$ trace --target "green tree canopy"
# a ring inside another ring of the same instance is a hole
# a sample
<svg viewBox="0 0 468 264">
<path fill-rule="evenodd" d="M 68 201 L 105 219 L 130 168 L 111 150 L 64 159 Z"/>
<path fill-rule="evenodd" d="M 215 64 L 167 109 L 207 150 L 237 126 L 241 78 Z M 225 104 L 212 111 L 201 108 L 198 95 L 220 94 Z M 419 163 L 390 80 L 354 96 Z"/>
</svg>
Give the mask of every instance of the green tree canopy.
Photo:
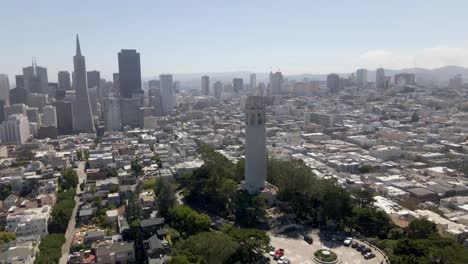
<svg viewBox="0 0 468 264">
<path fill-rule="evenodd" d="M 65 190 L 67 190 L 71 188 L 75 188 L 78 184 L 79 178 L 78 180 L 78 176 L 76 172 L 73 168 L 69 167 L 62 171 L 62 178 L 61 187 Z"/>
<path fill-rule="evenodd" d="M 185 237 L 209 230 L 211 224 L 211 220 L 209 216 L 205 214 L 200 214 L 194 210 L 189 207 L 180 205 L 177 205 L 169 210 L 169 219 L 171 226 L 180 232 Z"/>
<path fill-rule="evenodd" d="M 410 223 L 407 228 L 408 236 L 411 238 L 427 238 L 437 232 L 435 224 L 426 219 L 422 218 L 420 219 L 416 219 L 410 222 Z"/>
<path fill-rule="evenodd" d="M 232 238 L 228 235 L 223 233 L 209 232 L 204 232 L 193 236 L 176 244 L 174 251 L 174 256 L 186 256 L 190 263 L 205 263 L 199 258 L 202 258 L 208 264 L 217 264 L 224 263 L 234 256 L 240 245 Z"/>
<path fill-rule="evenodd" d="M 171 208 L 173 208 L 176 204 L 175 188 L 173 184 L 167 180 L 165 179 L 161 179 L 157 181 L 155 187 L 154 185 L 154 190 L 157 196 L 157 202 L 159 211 L 162 216 L 167 216 Z"/>
</svg>

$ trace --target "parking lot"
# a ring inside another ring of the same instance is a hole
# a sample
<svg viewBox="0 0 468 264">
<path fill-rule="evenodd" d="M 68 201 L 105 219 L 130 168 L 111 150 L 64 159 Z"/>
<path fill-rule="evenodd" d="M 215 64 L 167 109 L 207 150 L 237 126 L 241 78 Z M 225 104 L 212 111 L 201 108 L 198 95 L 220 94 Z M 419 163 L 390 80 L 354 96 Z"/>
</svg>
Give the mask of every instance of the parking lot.
<svg viewBox="0 0 468 264">
<path fill-rule="evenodd" d="M 341 260 L 341 264 L 358 264 L 362 263 L 373 264 L 380 264 L 385 258 L 377 251 L 373 249 L 372 250 L 376 257 L 368 260 L 363 257 L 360 252 L 353 248 L 344 246 L 342 242 L 325 241 L 324 239 L 320 239 L 315 229 L 314 232 L 306 232 L 302 233 L 294 232 L 286 234 L 277 235 L 275 234 L 270 234 L 271 241 L 271 245 L 277 249 L 281 248 L 285 250 L 285 257 L 289 259 L 293 263 L 315 264 L 312 258 L 314 251 L 321 249 L 329 249 L 336 253 Z M 310 234 L 313 238 L 313 244 L 309 244 L 303 240 L 303 236 L 306 234 Z M 272 258 L 271 263 L 277 263 Z M 361 243 L 361 241 L 355 240 L 353 240 Z"/>
</svg>

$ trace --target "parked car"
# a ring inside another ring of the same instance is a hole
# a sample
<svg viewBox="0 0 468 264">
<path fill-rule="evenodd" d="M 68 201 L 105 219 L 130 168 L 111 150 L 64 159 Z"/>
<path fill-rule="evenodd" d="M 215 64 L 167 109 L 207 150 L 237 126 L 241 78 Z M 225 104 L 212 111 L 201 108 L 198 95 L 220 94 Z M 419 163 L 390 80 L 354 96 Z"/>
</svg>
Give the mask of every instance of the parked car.
<svg viewBox="0 0 468 264">
<path fill-rule="evenodd" d="M 356 250 L 360 252 L 365 248 L 366 248 L 365 245 L 361 244 L 359 244 L 356 248 Z"/>
<path fill-rule="evenodd" d="M 276 262 L 279 264 L 290 264 L 290 260 L 286 258 L 283 256 Z"/>
<path fill-rule="evenodd" d="M 366 259 L 371 259 L 375 257 L 375 254 L 370 252 L 369 252 L 365 254 L 364 257 Z"/>
<path fill-rule="evenodd" d="M 371 249 L 367 247 L 365 247 L 361 250 L 361 254 L 364 255 L 367 253 L 370 253 L 371 251 Z"/>
<path fill-rule="evenodd" d="M 304 239 L 308 244 L 313 244 L 313 239 L 311 235 L 306 235 L 305 234 Z"/>
<path fill-rule="evenodd" d="M 276 253 L 273 255 L 274 260 L 278 260 L 279 259 L 283 256 L 284 256 L 284 249 L 278 249 L 274 252 Z"/>
<path fill-rule="evenodd" d="M 343 244 L 348 247 L 352 244 L 353 240 L 353 238 L 349 237 L 348 237 L 344 240 Z"/>
<path fill-rule="evenodd" d="M 360 244 L 357 242 L 352 242 L 351 247 L 354 248 L 358 248 L 356 247 Z"/>
<path fill-rule="evenodd" d="M 272 251 L 269 252 L 270 257 L 271 256 L 274 256 L 276 249 L 274 248 L 273 247 Z"/>
</svg>

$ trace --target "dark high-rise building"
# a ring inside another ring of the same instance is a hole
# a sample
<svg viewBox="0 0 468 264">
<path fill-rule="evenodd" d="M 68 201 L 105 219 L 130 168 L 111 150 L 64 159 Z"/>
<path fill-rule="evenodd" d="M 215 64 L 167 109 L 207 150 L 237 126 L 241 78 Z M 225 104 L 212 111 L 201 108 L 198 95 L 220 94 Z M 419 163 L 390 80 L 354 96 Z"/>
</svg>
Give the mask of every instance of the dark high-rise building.
<svg viewBox="0 0 468 264">
<path fill-rule="evenodd" d="M 202 94 L 206 96 L 210 95 L 210 83 L 209 76 L 202 76 L 201 79 L 201 88 Z"/>
<path fill-rule="evenodd" d="M 5 108 L 6 102 L 4 100 L 0 100 L 0 124 L 4 121 L 6 120 L 4 106 Z"/>
<path fill-rule="evenodd" d="M 48 89 L 48 79 L 47 70 L 46 68 L 37 66 L 36 62 L 34 60 L 32 66 L 27 67 L 23 68 L 23 73 L 24 87 L 28 92 L 37 93 L 46 93 Z"/>
<path fill-rule="evenodd" d="M 61 135 L 65 135 L 72 134 L 74 130 L 73 123 L 73 105 L 71 101 L 56 101 L 52 104 L 56 107 L 57 123 L 57 129 L 59 134 Z"/>
<path fill-rule="evenodd" d="M 242 91 L 243 89 L 243 79 L 241 78 L 234 78 L 233 81 L 233 91 L 236 93 L 238 93 Z"/>
<path fill-rule="evenodd" d="M 24 88 L 24 80 L 23 75 L 16 75 L 15 77 L 16 87 Z"/>
<path fill-rule="evenodd" d="M 327 77 L 327 87 L 330 91 L 332 93 L 336 93 L 340 91 L 340 77 L 336 74 L 329 74 Z"/>
<path fill-rule="evenodd" d="M 119 74 L 119 78 L 120 94 L 121 98 L 132 98 L 132 94 L 137 93 L 142 93 L 141 73 L 140 62 L 140 54 L 135 50 L 122 50 L 118 54 Z"/>
<path fill-rule="evenodd" d="M 58 90 L 65 91 L 71 90 L 72 89 L 71 84 L 70 73 L 67 71 L 61 71 L 59 72 L 58 73 Z"/>
<path fill-rule="evenodd" d="M 88 88 L 90 89 L 94 87 L 96 87 L 97 97 L 100 98 L 101 98 L 101 83 L 100 72 L 98 71 L 88 71 L 87 74 L 87 78 Z"/>
<path fill-rule="evenodd" d="M 380 89 L 385 88 L 386 81 L 385 72 L 383 68 L 378 68 L 376 71 L 376 88 Z"/>
<path fill-rule="evenodd" d="M 24 87 L 17 87 L 15 88 L 10 90 L 10 104 L 25 104 L 27 99 L 27 95 L 28 93 Z"/>
</svg>

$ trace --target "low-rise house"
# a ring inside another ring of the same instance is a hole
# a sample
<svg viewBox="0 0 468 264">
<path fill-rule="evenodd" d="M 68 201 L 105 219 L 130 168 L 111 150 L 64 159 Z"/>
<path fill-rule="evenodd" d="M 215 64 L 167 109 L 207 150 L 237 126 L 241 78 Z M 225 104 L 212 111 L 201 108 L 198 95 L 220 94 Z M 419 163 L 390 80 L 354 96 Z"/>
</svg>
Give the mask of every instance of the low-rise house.
<svg viewBox="0 0 468 264">
<path fill-rule="evenodd" d="M 98 241 L 103 240 L 105 236 L 105 232 L 100 230 L 90 230 L 89 232 L 88 230 L 84 238 L 83 243 L 88 245 L 93 243 L 94 242 Z"/>
<path fill-rule="evenodd" d="M 159 257 L 160 255 L 164 255 L 169 254 L 170 250 L 168 243 L 168 241 L 161 239 L 156 235 L 152 235 L 149 239 L 143 241 L 143 243 L 147 257 L 152 258 Z"/>
<path fill-rule="evenodd" d="M 141 221 L 141 230 L 145 236 L 145 237 L 149 237 L 157 233 L 158 230 L 162 229 L 162 228 L 164 225 L 164 218 L 152 218 L 150 219 L 146 219 Z"/>
<path fill-rule="evenodd" d="M 96 253 L 96 264 L 121 264 L 134 263 L 135 261 L 134 242 L 106 242 L 97 246 L 95 251 Z"/>
</svg>

